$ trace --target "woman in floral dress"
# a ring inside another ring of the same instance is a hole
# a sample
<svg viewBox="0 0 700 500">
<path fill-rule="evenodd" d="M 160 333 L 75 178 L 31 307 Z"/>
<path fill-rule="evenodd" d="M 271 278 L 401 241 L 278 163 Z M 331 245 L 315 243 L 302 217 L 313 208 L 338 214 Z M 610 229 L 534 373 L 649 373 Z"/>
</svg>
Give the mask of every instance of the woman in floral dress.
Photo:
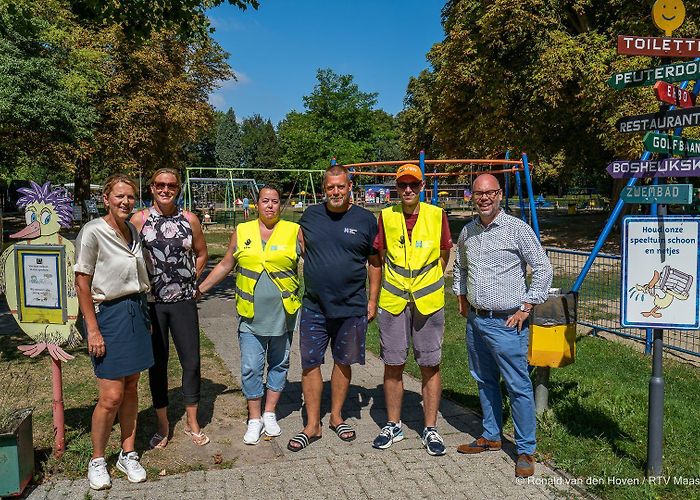
<svg viewBox="0 0 700 500">
<path fill-rule="evenodd" d="M 132 222 L 139 231 L 146 253 L 146 262 L 151 284 L 151 296 L 150 311 L 153 327 L 152 343 L 155 362 L 148 375 L 153 402 L 157 417 L 157 429 L 150 442 L 151 447 L 164 449 L 170 437 L 170 428 L 167 411 L 168 405 L 168 379 L 169 335 L 171 335 L 182 367 L 182 388 L 187 420 L 184 431 L 196 445 L 202 446 L 208 443 L 209 439 L 200 428 L 197 417 L 201 381 L 200 368 L 200 344 L 198 314 L 195 296 L 197 280 L 205 267 L 208 259 L 207 247 L 199 220 L 193 213 L 179 209 L 176 203 L 181 184 L 178 171 L 170 168 L 160 168 L 151 177 L 150 187 L 153 199 L 153 206 L 132 216 Z"/>
</svg>

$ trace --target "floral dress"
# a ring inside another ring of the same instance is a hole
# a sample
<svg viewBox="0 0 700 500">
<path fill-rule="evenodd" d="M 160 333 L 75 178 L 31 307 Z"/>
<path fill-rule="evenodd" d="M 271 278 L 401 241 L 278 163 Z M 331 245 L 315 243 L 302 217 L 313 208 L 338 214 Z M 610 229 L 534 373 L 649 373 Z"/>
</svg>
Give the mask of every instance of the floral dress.
<svg viewBox="0 0 700 500">
<path fill-rule="evenodd" d="M 146 220 L 141 230 L 141 238 L 146 251 L 146 263 L 151 285 L 151 293 L 154 301 L 169 303 L 192 299 L 195 295 L 196 285 L 196 257 L 192 247 L 193 236 L 191 226 L 184 213 L 180 209 L 176 214 L 169 216 L 162 215 L 152 207 Z"/>
</svg>

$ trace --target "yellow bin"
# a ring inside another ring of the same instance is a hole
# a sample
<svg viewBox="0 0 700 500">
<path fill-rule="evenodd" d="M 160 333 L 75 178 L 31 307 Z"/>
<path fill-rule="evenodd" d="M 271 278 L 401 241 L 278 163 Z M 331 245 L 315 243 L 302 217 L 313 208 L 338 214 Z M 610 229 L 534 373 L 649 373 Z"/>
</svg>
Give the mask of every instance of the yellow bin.
<svg viewBox="0 0 700 500">
<path fill-rule="evenodd" d="M 576 323 L 553 326 L 545 326 L 531 325 L 529 335 L 528 361 L 531 366 L 548 367 L 562 367 L 570 364 L 574 362 L 575 357 Z"/>
</svg>

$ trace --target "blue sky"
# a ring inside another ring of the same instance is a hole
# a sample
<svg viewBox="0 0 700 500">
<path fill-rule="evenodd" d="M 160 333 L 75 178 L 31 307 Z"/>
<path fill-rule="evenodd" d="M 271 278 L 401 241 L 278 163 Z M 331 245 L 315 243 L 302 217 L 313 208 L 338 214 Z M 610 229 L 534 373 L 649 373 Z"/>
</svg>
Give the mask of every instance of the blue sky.
<svg viewBox="0 0 700 500">
<path fill-rule="evenodd" d="M 238 81 L 227 81 L 209 97 L 215 108 L 226 111 L 231 106 L 239 119 L 257 113 L 272 120 L 275 125 L 291 110 L 304 111 L 302 97 L 310 93 L 316 81 L 317 68 L 330 68 L 340 74 L 352 74 L 362 91 L 378 93 L 378 107 L 392 114 L 401 111 L 408 79 L 428 67 L 425 55 L 433 44 L 444 39 L 439 15 L 444 2 L 433 0 L 261 0 L 259 9 L 242 11 L 227 4 L 210 10 L 208 14 L 216 31 L 213 36 L 230 55 L 229 63 L 238 77 Z"/>
</svg>

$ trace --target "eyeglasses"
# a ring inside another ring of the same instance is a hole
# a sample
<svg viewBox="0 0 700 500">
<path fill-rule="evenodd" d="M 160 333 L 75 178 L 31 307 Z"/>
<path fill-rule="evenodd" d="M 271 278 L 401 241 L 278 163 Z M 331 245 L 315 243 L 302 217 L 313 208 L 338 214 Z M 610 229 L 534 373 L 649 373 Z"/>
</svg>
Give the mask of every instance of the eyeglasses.
<svg viewBox="0 0 700 500">
<path fill-rule="evenodd" d="M 397 182 L 396 184 L 397 188 L 401 189 L 405 189 L 410 186 L 412 190 L 416 190 L 420 188 L 422 182 L 418 181 L 414 181 L 416 182 Z"/>
<path fill-rule="evenodd" d="M 486 196 L 490 199 L 494 199 L 501 191 L 501 189 L 495 189 L 497 190 L 478 191 L 474 191 L 473 193 L 473 197 L 478 199 L 485 195 Z"/>
<path fill-rule="evenodd" d="M 168 190 L 173 191 L 177 190 L 179 187 L 179 185 L 175 183 L 174 183 L 157 182 L 153 184 L 156 190 L 163 190 L 167 188 Z"/>
</svg>

